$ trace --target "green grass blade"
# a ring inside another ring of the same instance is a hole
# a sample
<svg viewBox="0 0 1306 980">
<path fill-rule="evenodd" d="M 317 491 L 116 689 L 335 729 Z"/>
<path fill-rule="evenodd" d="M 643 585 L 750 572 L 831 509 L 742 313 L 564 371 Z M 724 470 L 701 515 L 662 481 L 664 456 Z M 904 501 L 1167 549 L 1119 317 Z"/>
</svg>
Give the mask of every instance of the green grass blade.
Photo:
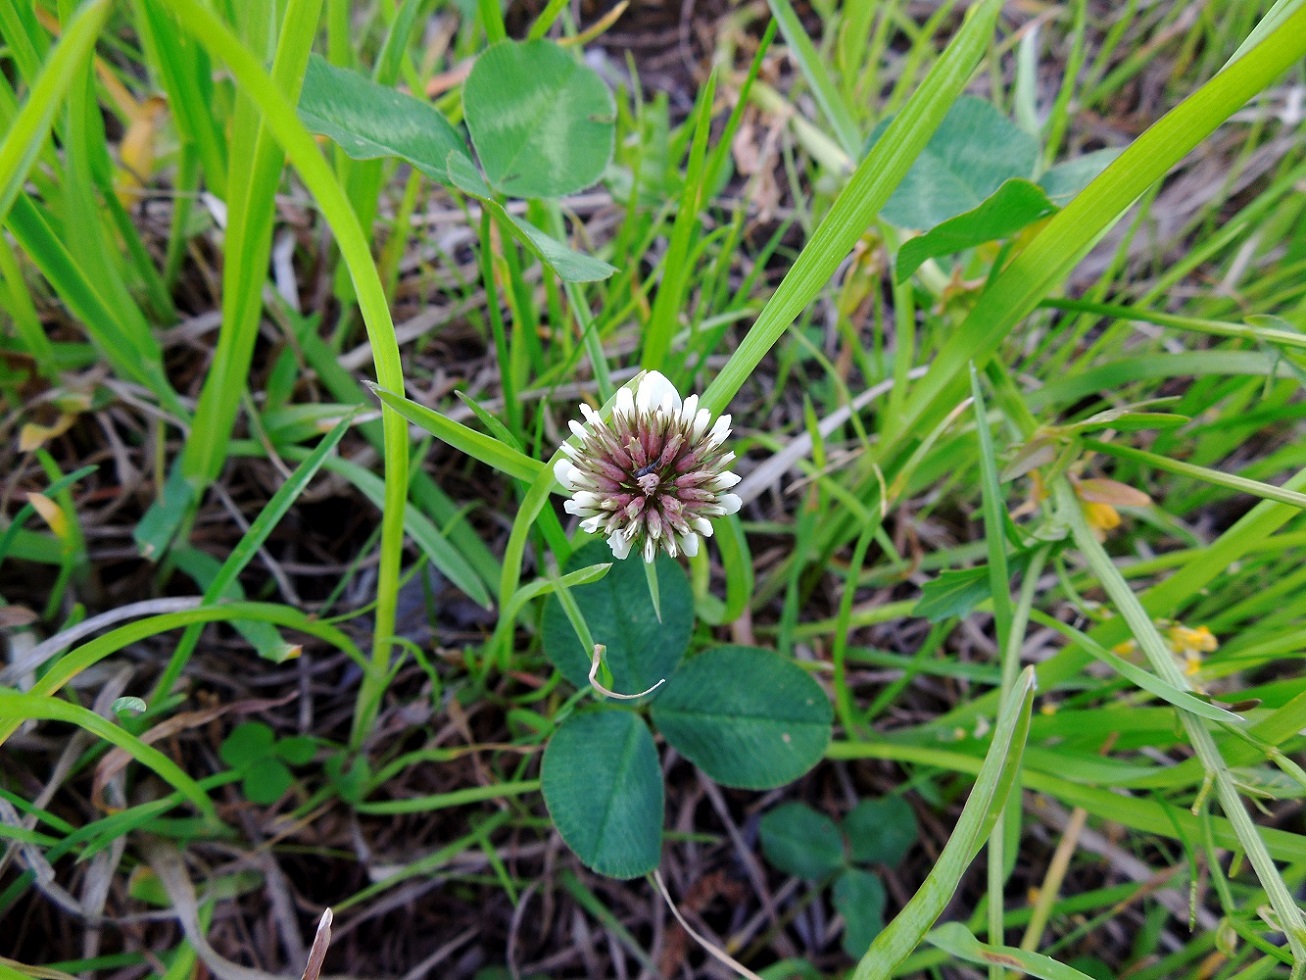
<svg viewBox="0 0 1306 980">
<path fill-rule="evenodd" d="M 1013 968 L 1041 980 L 1093 980 L 1087 974 L 1043 955 L 1012 947 L 983 944 L 959 922 L 952 922 L 939 927 L 925 938 L 929 943 L 962 960 L 983 966 Z"/>
<path fill-rule="evenodd" d="M 245 162 L 233 178 L 242 186 L 231 188 L 225 237 L 222 294 L 223 321 L 181 460 L 181 471 L 195 492 L 196 501 L 226 462 L 230 437 L 240 403 L 239 394 L 246 386 L 261 317 L 275 215 L 274 198 L 280 183 L 284 154 L 263 123 L 233 126 L 232 155 Z M 271 82 L 287 100 L 294 101 L 302 83 L 323 0 L 290 0 L 282 22 Z M 240 112 L 256 113 L 252 104 L 244 104 Z"/>
<path fill-rule="evenodd" d="M 448 444 L 470 456 L 514 478 L 529 482 L 537 478 L 545 467 L 539 461 L 526 456 L 501 440 L 449 419 L 427 407 L 375 385 L 368 385 L 374 393 L 386 406 Z"/>
<path fill-rule="evenodd" d="M 687 171 L 676 216 L 671 228 L 669 245 L 661 266 L 661 280 L 645 333 L 642 366 L 649 370 L 661 370 L 666 362 L 672 337 L 678 324 L 692 265 L 691 244 L 700 222 L 700 215 L 708 189 L 704 185 L 708 145 L 711 141 L 711 118 L 717 75 L 714 71 L 700 93 Z"/>
<path fill-rule="evenodd" d="M 963 26 L 908 102 L 860 165 L 736 350 L 703 395 L 700 404 L 714 414 L 721 413 L 774 344 L 828 282 L 891 195 L 959 95 L 988 48 L 1001 4 L 995 0 L 982 0 L 971 9 Z"/>
<path fill-rule="evenodd" d="M 33 162 L 43 146 L 59 107 L 79 73 L 78 68 L 89 63 L 106 19 L 112 8 L 110 0 L 91 0 L 81 7 L 64 29 L 62 37 L 50 54 L 29 91 L 28 97 L 0 143 L 0 225 L 6 219 Z"/>
<path fill-rule="evenodd" d="M 1004 703 L 994 731 L 993 738 L 970 795 L 948 841 L 925 882 L 891 923 L 878 935 L 852 974 L 853 980 L 889 980 L 900 963 L 917 947 L 951 900 L 961 879 L 1003 810 L 1008 794 L 1019 785 L 1022 753 L 1028 733 L 1035 682 L 1032 668 L 1027 668 Z"/>
<path fill-rule="evenodd" d="M 828 60 L 819 53 L 809 37 L 789 0 L 768 0 L 771 11 L 801 71 L 843 150 L 851 160 L 860 159 L 863 149 L 863 140 L 855 120 L 829 75 L 826 66 Z"/>
<path fill-rule="evenodd" d="M 1086 449 L 1125 459 L 1133 460 L 1154 468 L 1261 498 L 1274 501 L 1306 510 L 1306 495 L 1270 484 L 1211 469 L 1131 447 L 1092 439 L 1084 439 L 1084 445 Z"/>
<path fill-rule="evenodd" d="M 207 603 L 214 602 L 235 584 L 239 575 L 266 542 L 271 533 L 312 480 L 348 430 L 356 412 L 340 420 L 273 495 L 229 554 L 205 590 L 203 599 Z M 168 665 L 156 684 L 152 699 L 156 703 L 170 692 L 173 684 L 184 668 L 200 636 L 199 627 L 190 627 L 170 657 Z"/>
<path fill-rule="evenodd" d="M 147 745 L 127 731 L 86 708 L 46 695 L 0 688 L 0 722 L 7 728 L 15 727 L 23 721 L 30 719 L 55 720 L 75 725 L 122 749 L 138 761 L 152 770 L 193 804 L 208 819 L 215 823 L 219 822 L 214 804 L 198 783 L 160 751 Z"/>
<path fill-rule="evenodd" d="M 287 154 L 327 219 L 350 273 L 371 346 L 379 384 L 390 391 L 404 390 L 402 366 L 386 296 L 371 255 L 369 239 L 320 150 L 298 119 L 295 108 L 264 71 L 256 59 L 218 18 L 196 0 L 169 0 L 181 24 L 219 60 L 226 64 L 239 85 L 259 107 L 265 125 Z M 407 496 L 409 467 L 407 429 L 403 418 L 391 411 L 383 415 L 386 499 L 383 509 L 375 627 L 371 662 L 359 694 L 359 704 L 378 704 L 378 691 L 388 675 L 398 596 L 403 542 L 403 517 Z M 370 728 L 374 717 L 365 712 L 355 714 L 353 740 L 355 746 Z"/>
<path fill-rule="evenodd" d="M 1306 54 L 1306 8 L 1293 15 L 1250 54 L 1223 71 L 1149 128 L 1086 188 L 1058 213 L 983 293 L 976 305 L 935 357 L 926 376 L 915 386 L 900 415 L 889 420 L 884 436 L 886 446 L 900 444 L 913 432 L 930 428 L 961 398 L 968 362 L 983 363 L 993 354 L 1011 329 L 1071 271 L 1085 253 L 1147 189 L 1229 117 Z"/>
</svg>

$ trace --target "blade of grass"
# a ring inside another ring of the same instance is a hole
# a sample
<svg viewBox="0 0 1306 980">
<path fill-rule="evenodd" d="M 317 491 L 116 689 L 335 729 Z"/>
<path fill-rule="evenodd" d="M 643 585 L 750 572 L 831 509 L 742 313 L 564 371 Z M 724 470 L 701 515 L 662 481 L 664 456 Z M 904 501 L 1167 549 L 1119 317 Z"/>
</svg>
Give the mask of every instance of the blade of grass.
<svg viewBox="0 0 1306 980">
<path fill-rule="evenodd" d="M 808 36 L 789 0 L 768 0 L 768 4 L 783 36 L 827 121 L 848 158 L 855 161 L 862 156 L 863 141 L 856 122 L 826 69 L 827 59 L 820 54 Z"/>
<path fill-rule="evenodd" d="M 990 747 L 976 777 L 975 785 L 941 854 L 918 891 L 872 943 L 852 974 L 853 980 L 889 980 L 898 966 L 921 942 L 953 896 L 962 877 L 998 819 L 1009 793 L 1020 784 L 1022 755 L 1028 732 L 1035 684 L 1033 669 L 1028 667 L 1008 696 L 998 717 Z"/>
<path fill-rule="evenodd" d="M 711 141 L 712 110 L 718 74 L 714 70 L 698 97 L 688 164 L 676 216 L 672 225 L 669 244 L 661 266 L 661 280 L 645 332 L 642 365 L 647 370 L 660 370 L 664 367 L 670 348 L 671 339 L 678 325 L 691 270 L 691 247 L 708 190 L 704 183 L 708 146 Z"/>
<path fill-rule="evenodd" d="M 926 936 L 927 942 L 962 960 L 991 968 L 1009 967 L 1043 980 L 1093 980 L 1087 974 L 1041 954 L 1003 945 L 987 945 L 982 943 L 959 922 L 951 922 L 939 927 Z"/>
<path fill-rule="evenodd" d="M 1180 717 L 1190 743 L 1203 764 L 1209 784 L 1214 786 L 1218 799 L 1279 919 L 1278 927 L 1285 935 L 1293 954 L 1292 978 L 1298 980 L 1306 973 L 1306 920 L 1274 863 L 1239 794 L 1238 789 L 1209 731 L 1198 715 L 1181 710 Z M 1186 686 L 1185 678 L 1149 614 L 1092 533 L 1072 488 L 1064 479 L 1058 479 L 1054 488 L 1059 513 L 1070 529 L 1078 548 L 1131 631 L 1155 673 L 1170 686 L 1183 690 Z"/>
<path fill-rule="evenodd" d="M 151 769 L 195 806 L 206 819 L 214 824 L 220 823 L 214 804 L 197 782 L 160 751 L 149 746 L 121 727 L 85 708 L 44 694 L 0 688 L 0 724 L 10 731 L 24 721 L 32 719 L 54 720 L 75 725 L 122 749 L 143 765 Z"/>
<path fill-rule="evenodd" d="M 204 593 L 204 603 L 214 603 L 238 577 L 311 481 L 353 423 L 355 412 L 340 420 L 273 495 L 229 554 Z M 201 627 L 196 625 L 188 628 L 174 650 L 165 669 L 156 683 L 150 702 L 157 705 L 168 696 L 173 685 L 184 669 L 200 637 Z"/>
<path fill-rule="evenodd" d="M 927 374 L 914 388 L 900 414 L 890 419 L 883 437 L 885 458 L 902 447 L 912 432 L 927 429 L 961 397 L 967 363 L 981 364 L 993 354 L 1012 328 L 1064 278 L 1086 252 L 1148 188 L 1244 104 L 1306 54 L 1306 8 L 1288 18 L 1251 53 L 1220 73 L 1155 123 L 1047 224 L 990 286 L 933 360 Z"/>
<path fill-rule="evenodd" d="M 222 22 L 196 0 L 168 0 L 181 23 L 217 59 L 226 64 L 239 85 L 258 104 L 265 125 L 285 151 L 328 221 L 351 275 L 372 350 L 378 383 L 390 391 L 403 391 L 403 371 L 393 325 L 383 287 L 370 254 L 369 241 L 343 191 L 313 139 L 300 122 L 295 109 L 257 61 Z M 407 494 L 409 461 L 406 423 L 400 415 L 387 411 L 383 416 L 386 500 L 383 508 L 376 613 L 371 660 L 359 692 L 359 704 L 379 704 L 379 690 L 388 675 L 397 604 L 403 543 L 403 517 Z M 369 710 L 355 713 L 352 744 L 358 745 L 374 719 Z"/>
<path fill-rule="evenodd" d="M 544 465 L 520 452 L 501 440 L 449 419 L 432 409 L 376 385 L 367 384 L 380 401 L 400 415 L 460 451 L 512 477 L 528 482 L 535 480 L 542 472 Z"/>
<path fill-rule="evenodd" d="M 92 0 L 82 5 L 67 25 L 31 87 L 25 102 L 0 143 L 0 224 L 4 223 L 36 157 L 44 145 L 56 112 L 78 75 L 78 67 L 89 64 L 94 48 L 113 5 L 108 0 Z M 17 43 L 18 36 L 6 34 L 6 41 L 11 44 Z"/>
<path fill-rule="evenodd" d="M 193 419 L 191 437 L 186 441 L 180 464 L 182 474 L 190 485 L 196 502 L 227 461 L 229 441 L 240 403 L 239 394 L 246 386 L 261 317 L 276 210 L 273 200 L 280 184 L 285 155 L 272 136 L 249 92 L 243 93 L 237 106 L 230 153 L 243 162 L 229 188 L 222 285 L 222 325 Z M 270 82 L 288 101 L 296 102 L 321 12 L 322 0 L 289 0 L 281 22 Z"/>
<path fill-rule="evenodd" d="M 828 282 L 912 165 L 987 51 L 1001 4 L 991 0 L 982 0 L 969 10 L 965 22 L 914 94 L 857 169 L 737 349 L 703 395 L 700 404 L 714 414 L 721 413 L 774 344 Z"/>
</svg>

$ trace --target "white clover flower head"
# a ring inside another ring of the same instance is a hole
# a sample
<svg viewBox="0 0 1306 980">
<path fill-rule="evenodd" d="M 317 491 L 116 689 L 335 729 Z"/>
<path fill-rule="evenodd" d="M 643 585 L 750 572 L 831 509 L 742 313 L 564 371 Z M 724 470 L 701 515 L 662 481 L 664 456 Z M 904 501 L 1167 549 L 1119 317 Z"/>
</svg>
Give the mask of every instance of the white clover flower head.
<svg viewBox="0 0 1306 980">
<path fill-rule="evenodd" d="M 652 370 L 618 392 L 611 416 L 606 422 L 586 404 L 579 407 L 585 423 L 570 421 L 570 428 L 580 445 L 565 443 L 554 473 L 560 484 L 574 495 L 564 506 L 566 511 L 581 518 L 580 527 L 588 533 L 605 535 L 615 557 L 623 560 L 634 549 L 650 564 L 661 549 L 674 558 L 680 553 L 696 556 L 701 538 L 713 535 L 711 519 L 738 512 L 742 500 L 729 491 L 741 479 L 726 469 L 736 456 L 723 447 L 730 430 L 730 415 L 723 415 L 713 423 L 709 411 L 699 408 L 696 394 L 683 400 L 669 380 Z"/>
</svg>

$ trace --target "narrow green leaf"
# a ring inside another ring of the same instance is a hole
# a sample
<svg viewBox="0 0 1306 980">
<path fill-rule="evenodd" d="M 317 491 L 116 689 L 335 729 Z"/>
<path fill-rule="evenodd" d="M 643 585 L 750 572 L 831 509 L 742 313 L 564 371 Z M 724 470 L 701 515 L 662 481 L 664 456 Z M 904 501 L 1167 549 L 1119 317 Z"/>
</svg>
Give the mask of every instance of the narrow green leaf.
<svg viewBox="0 0 1306 980">
<path fill-rule="evenodd" d="M 214 805 L 200 785 L 166 756 L 122 728 L 81 706 L 44 694 L 0 688 L 0 724 L 7 733 L 22 722 L 31 719 L 55 720 L 75 725 L 122 749 L 143 765 L 152 770 L 193 804 L 207 818 L 217 824 L 218 818 Z"/>
<path fill-rule="evenodd" d="M 831 279 L 841 263 L 863 235 L 946 115 L 947 109 L 964 88 L 975 66 L 987 51 L 1001 0 L 982 0 L 969 9 L 965 22 L 909 101 L 859 166 L 741 343 L 703 395 L 700 405 L 714 413 L 722 412 L 774 344 Z"/>
<path fill-rule="evenodd" d="M 789 0 L 768 0 L 770 8 L 784 38 L 815 98 L 848 158 L 856 161 L 863 149 L 861 135 L 852 115 L 829 75 L 824 58 L 819 54 L 805 30 Z"/>
<path fill-rule="evenodd" d="M 933 429 L 963 394 L 967 363 L 984 364 L 1011 330 L 1073 269 L 1083 255 L 1140 195 L 1246 102 L 1306 54 L 1306 8 L 1294 13 L 1249 56 L 1236 61 L 1155 123 L 1048 223 L 981 296 L 963 323 L 952 333 L 883 435 L 886 445 L 903 446 L 907 433 Z"/>
<path fill-rule="evenodd" d="M 1086 974 L 1041 954 L 1006 946 L 993 946 L 980 942 L 961 922 L 951 922 L 938 927 L 925 937 L 929 943 L 962 960 L 982 966 L 1019 970 L 1025 974 L 1045 980 L 1094 980 Z"/>
<path fill-rule="evenodd" d="M 446 443 L 474 458 L 512 477 L 526 481 L 534 480 L 544 469 L 543 464 L 513 449 L 498 439 L 447 418 L 434 410 L 369 382 L 367 386 L 386 405 L 411 422 L 421 427 Z"/>
<path fill-rule="evenodd" d="M 1261 498 L 1287 504 L 1294 507 L 1306 509 L 1306 494 L 1301 493 L 1273 485 L 1163 456 L 1123 445 L 1086 438 L 1084 442 L 1085 448 L 1120 458 L 1130 459 L 1151 467 Z"/>
<path fill-rule="evenodd" d="M 44 145 L 55 114 L 74 80 L 79 77 L 79 67 L 88 63 L 112 5 L 108 0 L 90 0 L 82 4 L 63 29 L 62 36 L 41 68 L 40 75 L 32 84 L 25 102 L 0 141 L 0 225 L 3 225 L 37 155 Z"/>
<path fill-rule="evenodd" d="M 1022 753 L 1028 733 L 1034 688 L 1034 671 L 1028 667 L 1002 706 L 991 743 L 971 793 L 949 839 L 923 885 L 890 924 L 876 938 L 855 969 L 852 980 L 888 980 L 929 931 L 952 898 L 964 874 L 1002 812 L 1009 793 L 1019 784 Z"/>
</svg>

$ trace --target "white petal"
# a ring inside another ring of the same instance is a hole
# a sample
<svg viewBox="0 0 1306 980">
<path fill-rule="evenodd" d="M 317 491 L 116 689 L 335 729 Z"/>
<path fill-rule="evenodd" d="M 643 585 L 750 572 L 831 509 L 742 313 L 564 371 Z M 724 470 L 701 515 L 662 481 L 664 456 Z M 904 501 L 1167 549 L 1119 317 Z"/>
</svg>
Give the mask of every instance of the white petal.
<svg viewBox="0 0 1306 980">
<path fill-rule="evenodd" d="M 645 562 L 650 564 L 654 562 L 657 554 L 657 548 L 656 541 L 650 536 L 645 539 L 643 550 L 643 557 Z"/>
<path fill-rule="evenodd" d="M 573 419 L 569 421 L 569 427 L 571 432 L 579 438 L 583 440 L 588 437 L 588 433 L 584 426 L 579 422 Z"/>
<path fill-rule="evenodd" d="M 657 408 L 658 414 L 669 419 L 674 419 L 678 414 L 680 408 L 678 395 L 673 390 L 664 394 Z"/>
<path fill-rule="evenodd" d="M 707 519 L 700 517 L 696 517 L 690 522 L 695 531 L 704 538 L 711 537 L 713 533 L 712 525 Z"/>
<path fill-rule="evenodd" d="M 724 510 L 725 514 L 729 515 L 737 513 L 741 509 L 742 502 L 741 498 L 735 494 L 727 493 L 718 498 L 718 502 Z"/>
<path fill-rule="evenodd" d="M 588 405 L 583 403 L 578 408 L 588 424 L 597 429 L 604 429 L 604 424 L 600 415 Z"/>
<path fill-rule="evenodd" d="M 567 490 L 573 489 L 573 479 L 572 475 L 576 470 L 570 459 L 563 458 L 557 461 L 554 468 L 555 477 L 560 484 Z"/>
<path fill-rule="evenodd" d="M 678 413 L 682 406 L 681 399 L 673 384 L 658 371 L 649 371 L 640 380 L 635 400 L 637 407 L 642 411 L 663 407 L 669 396 L 671 402 L 666 410 L 668 414 Z"/>
<path fill-rule="evenodd" d="M 710 412 L 706 409 L 701 409 L 697 413 L 694 419 L 691 440 L 696 441 L 700 439 L 707 430 L 711 420 Z"/>
<path fill-rule="evenodd" d="M 573 461 L 577 460 L 579 457 L 579 450 L 568 442 L 564 442 L 559 447 L 561 452 Z"/>
<path fill-rule="evenodd" d="M 612 531 L 608 537 L 608 543 L 613 553 L 615 558 L 621 560 L 626 558 L 630 551 L 631 544 L 630 540 L 619 531 Z"/>
<path fill-rule="evenodd" d="M 597 509 L 601 499 L 599 495 L 591 491 L 584 490 L 574 493 L 573 502 L 579 507 L 587 509 Z"/>
<path fill-rule="evenodd" d="M 709 434 L 708 441 L 711 445 L 718 445 L 724 441 L 729 435 L 731 430 L 730 428 L 731 416 L 727 414 L 719 417 L 713 426 Z"/>
<path fill-rule="evenodd" d="M 698 554 L 699 548 L 699 536 L 693 532 L 679 537 L 680 546 L 685 555 L 692 558 Z"/>
<path fill-rule="evenodd" d="M 697 414 L 698 408 L 698 394 L 691 394 L 684 402 L 680 415 L 680 422 L 687 426 L 691 424 Z"/>
<path fill-rule="evenodd" d="M 716 477 L 709 486 L 711 490 L 718 491 L 727 490 L 741 482 L 741 477 L 732 472 L 725 472 Z"/>
<path fill-rule="evenodd" d="M 618 390 L 616 397 L 616 403 L 614 409 L 614 414 L 620 414 L 625 417 L 629 418 L 634 414 L 635 408 L 635 402 L 630 388 L 626 387 Z"/>
<path fill-rule="evenodd" d="M 580 529 L 586 533 L 593 534 L 598 532 L 603 519 L 603 515 L 594 515 L 583 520 L 579 525 Z"/>
</svg>

